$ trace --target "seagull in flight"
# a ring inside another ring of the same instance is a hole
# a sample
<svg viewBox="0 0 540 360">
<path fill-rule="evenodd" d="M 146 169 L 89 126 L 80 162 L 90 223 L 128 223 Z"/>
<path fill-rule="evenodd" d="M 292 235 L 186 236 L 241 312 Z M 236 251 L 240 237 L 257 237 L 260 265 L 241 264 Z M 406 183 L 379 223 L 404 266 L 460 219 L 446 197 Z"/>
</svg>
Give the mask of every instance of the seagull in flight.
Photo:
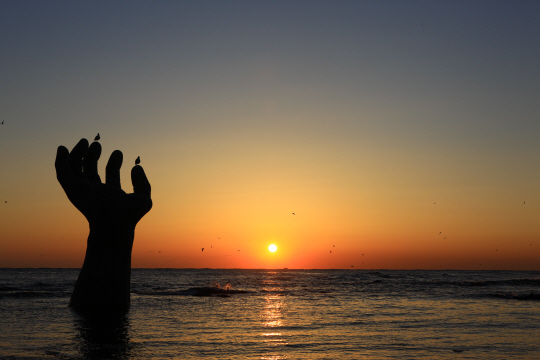
<svg viewBox="0 0 540 360">
<path fill-rule="evenodd" d="M 295 215 L 294 211 L 292 214 Z"/>
<path fill-rule="evenodd" d="M 100 137 L 99 132 L 94 139 L 94 141 L 99 141 L 100 139 Z"/>
<path fill-rule="evenodd" d="M 141 162 L 140 157 L 139 155 L 135 161 L 136 166 L 137 165 L 140 164 L 140 160 Z"/>
</svg>

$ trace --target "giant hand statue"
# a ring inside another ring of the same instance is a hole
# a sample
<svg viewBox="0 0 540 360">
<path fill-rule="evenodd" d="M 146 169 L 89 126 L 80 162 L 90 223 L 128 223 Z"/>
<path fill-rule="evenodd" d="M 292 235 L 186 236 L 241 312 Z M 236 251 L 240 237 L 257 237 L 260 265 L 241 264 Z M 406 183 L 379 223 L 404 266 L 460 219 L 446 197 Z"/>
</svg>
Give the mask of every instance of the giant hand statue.
<svg viewBox="0 0 540 360">
<path fill-rule="evenodd" d="M 70 306 L 78 310 L 102 309 L 107 310 L 124 310 L 129 308 L 130 296 L 131 255 L 135 229 L 138 222 L 152 208 L 151 187 L 142 167 L 137 165 L 132 168 L 131 175 L 134 192 L 127 195 L 120 187 L 120 170 L 123 160 L 122 152 L 117 150 L 112 153 L 106 167 L 106 178 L 103 184 L 97 170 L 97 162 L 101 154 L 101 145 L 95 141 L 89 146 L 87 139 L 81 139 L 71 152 L 63 145 L 58 147 L 55 165 L 57 177 L 69 200 L 88 220 L 90 230 L 85 258 L 70 301 Z"/>
</svg>

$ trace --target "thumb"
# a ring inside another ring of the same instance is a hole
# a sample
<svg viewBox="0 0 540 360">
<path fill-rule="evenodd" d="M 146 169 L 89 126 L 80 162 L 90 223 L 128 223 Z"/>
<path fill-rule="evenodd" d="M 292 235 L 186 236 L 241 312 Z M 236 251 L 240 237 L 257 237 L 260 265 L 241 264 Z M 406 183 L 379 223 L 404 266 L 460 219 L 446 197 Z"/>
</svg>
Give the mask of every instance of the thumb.
<svg viewBox="0 0 540 360">
<path fill-rule="evenodd" d="M 142 194 L 150 196 L 151 192 L 151 186 L 147 178 L 143 169 L 140 165 L 137 165 L 132 168 L 131 175 L 134 193 L 138 194 Z"/>
</svg>

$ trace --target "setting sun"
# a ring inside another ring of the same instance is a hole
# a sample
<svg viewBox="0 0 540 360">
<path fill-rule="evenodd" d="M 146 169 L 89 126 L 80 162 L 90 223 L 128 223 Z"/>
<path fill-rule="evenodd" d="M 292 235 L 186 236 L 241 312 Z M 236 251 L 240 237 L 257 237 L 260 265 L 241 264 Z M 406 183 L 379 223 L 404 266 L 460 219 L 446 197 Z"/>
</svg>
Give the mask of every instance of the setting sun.
<svg viewBox="0 0 540 360">
<path fill-rule="evenodd" d="M 277 251 L 277 246 L 273 244 L 271 244 L 268 248 L 268 249 L 270 252 L 274 252 Z"/>
</svg>

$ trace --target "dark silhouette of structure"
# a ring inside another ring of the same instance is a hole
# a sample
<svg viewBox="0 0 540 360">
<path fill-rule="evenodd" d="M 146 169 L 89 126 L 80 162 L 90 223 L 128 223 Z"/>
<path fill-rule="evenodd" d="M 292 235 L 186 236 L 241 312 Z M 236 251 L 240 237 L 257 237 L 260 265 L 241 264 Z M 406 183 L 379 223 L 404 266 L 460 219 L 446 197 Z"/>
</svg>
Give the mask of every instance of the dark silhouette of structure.
<svg viewBox="0 0 540 360">
<path fill-rule="evenodd" d="M 88 219 L 90 230 L 85 259 L 74 289 L 69 305 L 77 310 L 104 310 L 111 311 L 128 309 L 130 302 L 130 289 L 131 255 L 136 225 L 140 220 L 152 207 L 151 186 L 141 166 L 133 166 L 131 175 L 134 192 L 128 195 L 121 189 L 120 178 L 120 170 L 123 160 L 122 152 L 117 150 L 112 153 L 107 164 L 105 183 L 102 183 L 97 171 L 97 163 L 101 154 L 101 144 L 95 141 L 89 146 L 87 139 L 81 139 L 70 153 L 65 146 L 58 146 L 55 164 L 57 177 L 69 200 Z"/>
<path fill-rule="evenodd" d="M 94 141 L 99 141 L 100 139 L 100 137 L 99 132 L 94 139 Z"/>
<path fill-rule="evenodd" d="M 140 161 L 140 157 L 139 155 L 135 161 L 135 164 L 138 165 L 139 165 L 141 160 Z"/>
</svg>

